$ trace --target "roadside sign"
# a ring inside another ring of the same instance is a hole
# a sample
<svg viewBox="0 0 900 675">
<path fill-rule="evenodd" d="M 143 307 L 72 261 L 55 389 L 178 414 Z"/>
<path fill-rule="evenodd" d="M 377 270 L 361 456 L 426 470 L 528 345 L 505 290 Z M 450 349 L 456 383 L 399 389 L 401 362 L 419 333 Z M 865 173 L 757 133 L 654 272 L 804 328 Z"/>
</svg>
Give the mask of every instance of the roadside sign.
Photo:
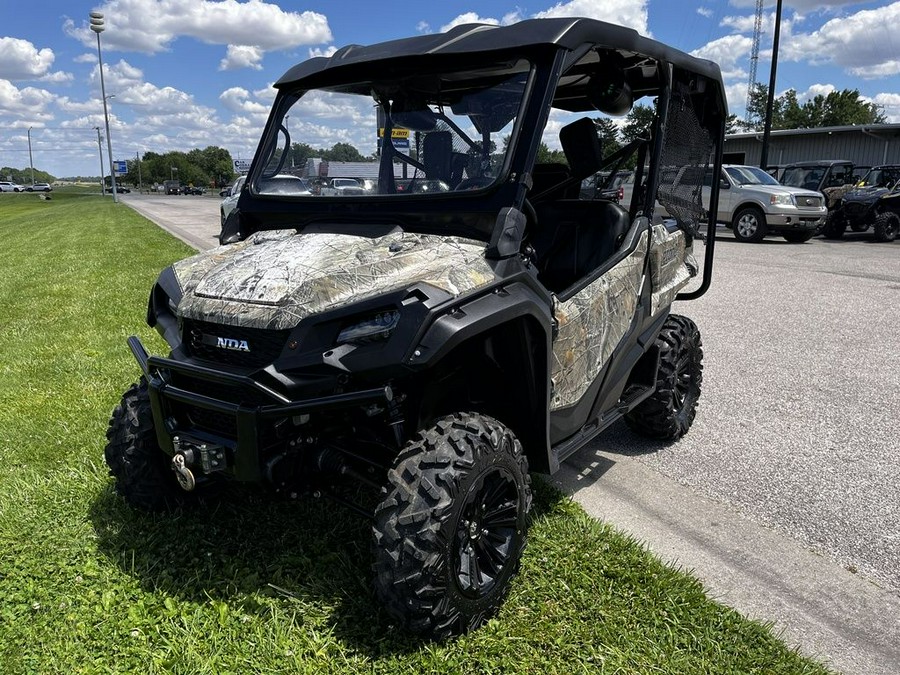
<svg viewBox="0 0 900 675">
<path fill-rule="evenodd" d="M 125 160 L 114 160 L 114 169 L 116 176 L 119 176 L 127 174 L 127 164 Z"/>
<path fill-rule="evenodd" d="M 240 173 L 245 173 L 249 172 L 250 164 L 250 160 L 240 159 L 234 159 L 233 162 L 235 172 Z"/>
</svg>

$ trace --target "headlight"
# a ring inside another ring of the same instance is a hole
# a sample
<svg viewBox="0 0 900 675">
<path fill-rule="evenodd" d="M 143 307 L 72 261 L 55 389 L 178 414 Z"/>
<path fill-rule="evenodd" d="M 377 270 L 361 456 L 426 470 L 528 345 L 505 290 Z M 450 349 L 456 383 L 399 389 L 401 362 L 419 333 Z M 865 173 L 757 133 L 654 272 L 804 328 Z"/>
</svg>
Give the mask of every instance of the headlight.
<svg viewBox="0 0 900 675">
<path fill-rule="evenodd" d="M 770 204 L 775 205 L 793 205 L 794 201 L 793 196 L 789 194 L 775 194 L 770 196 Z"/>
<path fill-rule="evenodd" d="M 352 324 L 342 329 L 337 338 L 337 344 L 351 343 L 360 345 L 387 340 L 399 322 L 400 312 L 396 310 L 380 312 L 357 323 Z"/>
</svg>

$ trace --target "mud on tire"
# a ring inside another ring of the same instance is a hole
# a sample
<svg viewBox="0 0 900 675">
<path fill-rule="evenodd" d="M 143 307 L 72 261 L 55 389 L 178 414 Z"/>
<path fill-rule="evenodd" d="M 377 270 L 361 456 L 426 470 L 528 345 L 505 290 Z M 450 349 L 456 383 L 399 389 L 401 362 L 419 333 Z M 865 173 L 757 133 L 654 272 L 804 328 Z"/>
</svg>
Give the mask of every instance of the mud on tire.
<svg viewBox="0 0 900 675">
<path fill-rule="evenodd" d="M 170 468 L 170 458 L 159 448 L 154 427 L 147 384 L 142 377 L 140 382 L 131 386 L 124 394 L 119 405 L 114 409 L 106 435 L 108 440 L 105 450 L 105 460 L 115 481 L 115 490 L 132 507 L 148 511 L 163 511 L 185 506 L 196 501 L 196 493 L 187 493 L 179 487 L 174 473 Z"/>
<path fill-rule="evenodd" d="M 699 332 L 693 321 L 683 316 L 672 314 L 667 319 L 656 341 L 660 356 L 655 392 L 624 416 L 625 421 L 632 430 L 647 437 L 665 440 L 674 440 L 684 435 L 693 423 L 701 390 L 702 378 L 702 344 Z"/>
<path fill-rule="evenodd" d="M 407 630 L 433 639 L 444 639 L 476 628 L 496 612 L 507 593 L 526 543 L 527 519 L 532 499 L 528 466 L 521 445 L 512 432 L 495 419 L 478 414 L 458 413 L 441 419 L 405 447 L 390 470 L 374 522 L 375 592 L 388 611 Z"/>
</svg>

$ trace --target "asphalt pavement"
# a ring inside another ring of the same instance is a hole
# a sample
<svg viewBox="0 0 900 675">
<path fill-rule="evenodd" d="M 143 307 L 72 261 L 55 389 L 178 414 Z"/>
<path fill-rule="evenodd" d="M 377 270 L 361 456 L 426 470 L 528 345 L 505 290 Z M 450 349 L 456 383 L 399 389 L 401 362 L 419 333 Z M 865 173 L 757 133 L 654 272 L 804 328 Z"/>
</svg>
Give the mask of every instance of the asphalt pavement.
<svg viewBox="0 0 900 675">
<path fill-rule="evenodd" d="M 740 244 L 720 229 L 711 290 L 697 301 L 676 304 L 675 311 L 692 317 L 701 329 L 705 356 L 703 391 L 695 423 L 686 437 L 671 445 L 650 444 L 617 424 L 566 463 L 553 480 L 593 515 L 631 534 L 663 558 L 694 573 L 712 596 L 746 615 L 772 622 L 787 642 L 842 673 L 900 674 L 900 500 L 896 497 L 900 478 L 898 416 L 900 409 L 900 243 L 874 243 L 869 235 L 848 235 L 844 241 L 815 240 L 793 245 L 773 236 L 759 244 Z M 206 196 L 120 195 L 122 201 L 197 249 L 217 246 L 219 200 Z"/>
</svg>

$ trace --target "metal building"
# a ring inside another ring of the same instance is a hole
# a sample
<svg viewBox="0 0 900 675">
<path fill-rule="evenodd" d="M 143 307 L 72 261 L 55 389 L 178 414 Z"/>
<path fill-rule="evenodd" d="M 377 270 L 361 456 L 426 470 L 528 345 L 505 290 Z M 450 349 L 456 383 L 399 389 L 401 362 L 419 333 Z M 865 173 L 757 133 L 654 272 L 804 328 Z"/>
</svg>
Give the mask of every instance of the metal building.
<svg viewBox="0 0 900 675">
<path fill-rule="evenodd" d="M 843 126 L 806 129 L 776 130 L 771 132 L 769 141 L 768 166 L 778 166 L 800 161 L 830 159 L 851 160 L 855 165 L 870 166 L 889 164 L 900 164 L 900 123 L 877 125 Z M 761 155 L 763 132 L 750 132 L 726 135 L 724 147 L 724 163 L 759 165 Z"/>
</svg>

